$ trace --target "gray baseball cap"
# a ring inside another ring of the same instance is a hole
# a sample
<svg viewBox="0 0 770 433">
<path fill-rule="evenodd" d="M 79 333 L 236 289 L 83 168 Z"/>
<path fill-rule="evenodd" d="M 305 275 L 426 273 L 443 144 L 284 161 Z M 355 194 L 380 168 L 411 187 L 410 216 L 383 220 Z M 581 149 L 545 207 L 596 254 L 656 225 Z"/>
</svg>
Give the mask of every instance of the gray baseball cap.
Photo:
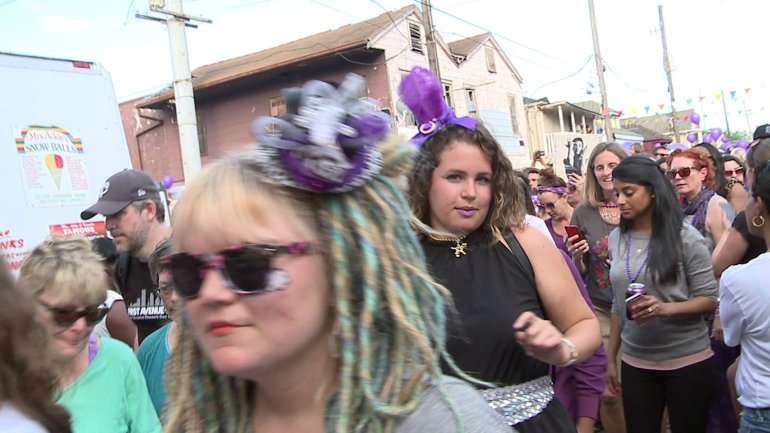
<svg viewBox="0 0 770 433">
<path fill-rule="evenodd" d="M 113 175 L 107 179 L 102 187 L 98 201 L 93 205 L 80 213 L 81 219 L 86 220 L 90 219 L 99 214 L 106 216 L 110 216 L 119 212 L 131 203 L 135 201 L 153 198 L 159 198 L 159 187 L 147 173 L 141 171 L 129 169 L 126 169 Z"/>
</svg>

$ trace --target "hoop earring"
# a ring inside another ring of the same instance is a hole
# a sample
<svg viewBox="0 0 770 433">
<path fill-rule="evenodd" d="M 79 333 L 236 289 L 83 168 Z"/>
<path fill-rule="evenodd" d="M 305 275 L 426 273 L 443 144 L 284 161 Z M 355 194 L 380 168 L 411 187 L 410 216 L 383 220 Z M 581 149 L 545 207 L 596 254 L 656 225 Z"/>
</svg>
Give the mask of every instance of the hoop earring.
<svg viewBox="0 0 770 433">
<path fill-rule="evenodd" d="M 754 227 L 757 228 L 762 228 L 765 223 L 765 218 L 761 215 L 755 215 L 757 216 L 753 217 L 751 222 Z M 759 223 L 756 222 L 757 218 L 759 218 L 761 222 Z"/>
</svg>

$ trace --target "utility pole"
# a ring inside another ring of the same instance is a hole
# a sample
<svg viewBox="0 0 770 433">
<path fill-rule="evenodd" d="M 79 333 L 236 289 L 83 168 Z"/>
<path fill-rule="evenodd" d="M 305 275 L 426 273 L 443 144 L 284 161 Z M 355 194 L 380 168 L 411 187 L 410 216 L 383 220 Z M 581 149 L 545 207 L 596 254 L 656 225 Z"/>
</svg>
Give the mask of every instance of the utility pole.
<svg viewBox="0 0 770 433">
<path fill-rule="evenodd" d="M 663 14 L 663 5 L 658 5 L 660 27 L 663 49 L 663 63 L 668 82 L 668 87 L 671 104 L 671 118 L 670 120 L 672 129 L 674 136 L 674 142 L 676 143 L 680 142 L 679 131 L 676 121 L 675 97 L 671 69 L 670 59 L 668 53 Z"/>
<path fill-rule="evenodd" d="M 747 125 L 747 132 L 751 133 L 752 130 L 749 118 L 749 115 L 747 110 L 745 98 L 743 101 L 743 111 L 746 119 Z"/>
<path fill-rule="evenodd" d="M 432 9 L 430 0 L 422 0 L 423 23 L 426 29 L 426 46 L 430 71 L 431 69 L 441 82 L 441 77 L 437 53 L 436 43 L 434 35 L 434 29 L 432 17 Z"/>
<path fill-rule="evenodd" d="M 172 64 L 174 95 L 177 121 L 179 133 L 185 184 L 190 181 L 201 171 L 200 149 L 198 139 L 198 132 L 192 82 L 185 31 L 185 26 L 198 27 L 188 21 L 193 20 L 210 23 L 211 20 L 184 15 L 183 11 L 182 0 L 149 0 L 150 10 L 167 15 L 165 19 L 139 14 L 135 15 L 140 18 L 163 22 L 167 24 L 170 46 Z"/>
<path fill-rule="evenodd" d="M 592 32 L 595 57 L 602 101 L 602 115 L 605 119 L 604 126 L 607 141 L 611 142 L 614 141 L 614 136 L 611 123 L 611 114 L 608 102 L 604 76 L 604 68 L 601 56 L 594 8 L 594 4 L 593 0 L 588 0 Z"/>
</svg>

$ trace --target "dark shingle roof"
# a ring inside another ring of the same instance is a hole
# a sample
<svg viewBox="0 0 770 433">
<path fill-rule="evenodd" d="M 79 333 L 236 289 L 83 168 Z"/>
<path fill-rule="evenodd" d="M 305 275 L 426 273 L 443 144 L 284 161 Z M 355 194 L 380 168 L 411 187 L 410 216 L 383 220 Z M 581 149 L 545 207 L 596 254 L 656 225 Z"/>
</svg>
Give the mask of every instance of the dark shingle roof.
<svg viewBox="0 0 770 433">
<path fill-rule="evenodd" d="M 395 24 L 394 22 L 416 11 L 416 6 L 410 5 L 393 12 L 387 13 L 358 23 L 346 25 L 336 29 L 323 32 L 261 51 L 203 66 L 192 71 L 194 89 L 199 90 L 260 73 L 302 61 L 326 56 L 366 45 L 370 40 L 384 29 Z M 174 91 L 167 89 L 151 97 L 140 105 L 147 106 L 172 98 Z"/>
<path fill-rule="evenodd" d="M 489 36 L 489 33 L 482 33 L 484 34 L 477 35 L 463 39 L 451 42 L 447 44 L 453 54 L 460 56 L 466 57 L 470 54 L 480 45 L 484 43 Z"/>
</svg>

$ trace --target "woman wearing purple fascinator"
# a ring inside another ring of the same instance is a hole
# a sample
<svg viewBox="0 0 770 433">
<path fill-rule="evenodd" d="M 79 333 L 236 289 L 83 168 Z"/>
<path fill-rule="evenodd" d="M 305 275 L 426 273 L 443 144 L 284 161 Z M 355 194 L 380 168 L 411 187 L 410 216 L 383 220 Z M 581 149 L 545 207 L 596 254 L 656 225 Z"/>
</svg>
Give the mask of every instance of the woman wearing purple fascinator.
<svg viewBox="0 0 770 433">
<path fill-rule="evenodd" d="M 510 429 L 468 383 L 442 375 L 441 362 L 452 364 L 445 351 L 446 312 L 450 301 L 446 290 L 431 279 L 411 223 L 409 207 L 400 187 L 404 171 L 410 164 L 415 149 L 390 134 L 390 121 L 369 101 L 356 98 L 366 88 L 362 78 L 351 74 L 338 86 L 316 80 L 285 92 L 288 112 L 280 118 L 259 118 L 252 128 L 260 144 L 209 165 L 187 187 L 175 209 L 173 253 L 162 261 L 171 274 L 182 311 L 176 346 L 168 365 L 169 398 L 165 413 L 167 433 L 266 433 L 296 431 L 319 433 L 429 433 L 433 432 L 510 433 Z"/>
<path fill-rule="evenodd" d="M 525 222 L 527 196 L 517 188 L 512 166 L 499 144 L 486 129 L 473 118 L 457 116 L 443 100 L 443 87 L 435 75 L 420 66 L 403 79 L 399 89 L 400 98 L 412 110 L 419 125 L 419 132 L 411 141 L 420 147 L 409 179 L 409 201 L 416 216 L 423 249 L 432 275 L 452 293 L 458 315 L 448 328 L 447 350 L 460 369 L 484 382 L 482 393 L 509 425 L 522 432 L 575 432 L 575 427 L 565 408 L 555 399 L 548 365 L 567 366 L 588 359 L 599 347 L 600 339 L 598 322 L 582 297 L 561 254 L 546 236 Z M 455 374 L 451 368 L 445 368 L 445 374 Z"/>
</svg>

